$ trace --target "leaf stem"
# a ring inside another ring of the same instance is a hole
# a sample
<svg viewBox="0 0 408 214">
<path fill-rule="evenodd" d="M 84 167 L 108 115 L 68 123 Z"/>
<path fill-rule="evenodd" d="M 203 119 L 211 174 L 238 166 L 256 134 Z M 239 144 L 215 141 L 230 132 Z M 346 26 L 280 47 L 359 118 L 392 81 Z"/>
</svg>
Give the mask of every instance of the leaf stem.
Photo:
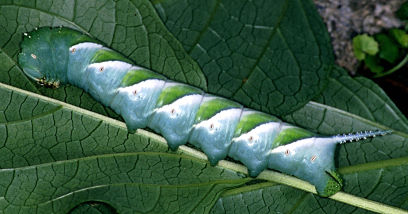
<svg viewBox="0 0 408 214">
<path fill-rule="evenodd" d="M 360 208 L 379 213 L 394 214 L 408 214 L 408 211 L 398 208 L 360 197 L 343 192 L 337 192 L 337 193 L 329 197 L 328 198 L 347 204 Z M 305 181 L 303 181 L 294 177 L 286 175 L 272 171 L 266 170 L 260 174 L 257 178 L 264 179 L 270 181 L 275 182 L 294 187 L 295 188 L 310 192 L 314 194 L 317 194 L 314 186 Z"/>
<path fill-rule="evenodd" d="M 379 213 L 394 214 L 407 214 L 408 212 L 408 211 L 404 210 L 394 207 L 379 203 L 379 202 L 374 201 L 359 197 L 349 194 L 343 192 L 339 192 L 328 198 L 338 201 L 351 205 L 364 209 Z"/>
<path fill-rule="evenodd" d="M 396 71 L 397 70 L 398 70 L 408 62 L 408 53 L 403 60 L 397 65 L 391 69 L 385 72 L 382 72 L 377 74 L 373 76 L 373 78 L 377 78 L 388 75 Z"/>
</svg>

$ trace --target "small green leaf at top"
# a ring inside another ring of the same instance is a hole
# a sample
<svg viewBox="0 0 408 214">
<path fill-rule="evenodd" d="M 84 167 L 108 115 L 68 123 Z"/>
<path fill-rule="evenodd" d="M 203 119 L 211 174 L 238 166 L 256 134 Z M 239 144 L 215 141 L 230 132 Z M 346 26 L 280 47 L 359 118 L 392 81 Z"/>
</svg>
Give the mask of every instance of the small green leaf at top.
<svg viewBox="0 0 408 214">
<path fill-rule="evenodd" d="M 379 54 L 378 54 L 380 58 L 385 60 L 389 62 L 390 63 L 395 63 L 396 61 L 400 56 L 398 45 L 396 42 L 395 43 L 391 37 L 386 34 L 382 33 L 378 34 L 376 34 L 375 37 L 376 41 L 378 41 L 379 45 Z"/>
<path fill-rule="evenodd" d="M 390 34 L 402 47 L 407 48 L 408 48 L 408 35 L 404 30 L 398 29 L 391 29 L 389 32 Z"/>
<path fill-rule="evenodd" d="M 379 46 L 378 44 L 373 37 L 369 36 L 366 34 L 361 34 L 363 35 L 359 35 L 353 38 L 353 50 L 355 55 L 358 60 L 364 60 L 366 56 L 366 54 L 371 55 L 376 55 L 379 50 Z"/>
</svg>

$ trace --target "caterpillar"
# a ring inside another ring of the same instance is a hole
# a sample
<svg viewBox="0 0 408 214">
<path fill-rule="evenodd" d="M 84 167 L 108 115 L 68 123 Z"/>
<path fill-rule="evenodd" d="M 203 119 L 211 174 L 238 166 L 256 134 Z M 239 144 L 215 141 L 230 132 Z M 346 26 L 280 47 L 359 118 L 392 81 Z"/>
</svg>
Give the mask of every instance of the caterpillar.
<svg viewBox="0 0 408 214">
<path fill-rule="evenodd" d="M 334 153 L 337 144 L 388 134 L 391 131 L 369 131 L 331 136 L 321 136 L 307 130 L 285 122 L 274 116 L 247 108 L 236 102 L 206 93 L 202 90 L 192 86 L 172 81 L 162 75 L 137 65 L 119 53 L 102 45 L 99 41 L 75 30 L 63 27 L 52 28 L 44 27 L 25 34 L 17 60 L 23 71 L 29 78 L 46 87 L 56 88 L 61 84 L 71 84 L 83 89 L 104 105 L 109 107 L 122 116 L 130 133 L 139 128 L 148 127 L 160 134 L 166 139 L 169 147 L 173 150 L 188 142 L 199 148 L 206 154 L 211 165 L 215 165 L 227 156 L 241 162 L 247 167 L 249 176 L 255 177 L 267 168 L 293 175 L 314 185 L 319 196 L 327 197 L 339 191 L 342 187 L 342 180 L 335 167 L 334 160 Z"/>
</svg>

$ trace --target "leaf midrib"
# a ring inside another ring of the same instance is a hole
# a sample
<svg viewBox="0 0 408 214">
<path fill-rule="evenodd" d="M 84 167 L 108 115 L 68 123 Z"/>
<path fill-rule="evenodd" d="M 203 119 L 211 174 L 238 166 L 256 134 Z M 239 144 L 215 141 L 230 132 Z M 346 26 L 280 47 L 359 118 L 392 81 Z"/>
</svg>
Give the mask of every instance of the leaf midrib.
<svg viewBox="0 0 408 214">
<path fill-rule="evenodd" d="M 369 162 L 369 163 L 360 164 L 344 167 L 342 167 L 338 169 L 339 173 L 344 174 L 342 175 L 348 174 L 365 171 L 380 169 L 391 167 L 399 166 L 408 165 L 408 156 L 405 157 L 397 158 L 396 158 L 385 160 Z"/>
</svg>

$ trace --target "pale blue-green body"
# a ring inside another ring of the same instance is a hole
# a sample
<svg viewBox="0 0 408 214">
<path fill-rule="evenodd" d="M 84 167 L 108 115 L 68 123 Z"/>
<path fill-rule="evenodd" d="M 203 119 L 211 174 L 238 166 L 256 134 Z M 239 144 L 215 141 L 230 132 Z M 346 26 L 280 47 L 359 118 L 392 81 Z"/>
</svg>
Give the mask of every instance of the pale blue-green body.
<svg viewBox="0 0 408 214">
<path fill-rule="evenodd" d="M 68 53 L 70 54 L 68 58 L 68 65 L 67 74 L 68 82 L 72 83 L 76 83 L 77 86 L 87 91 L 89 90 L 89 78 L 88 80 L 89 73 L 86 72 L 86 68 L 90 63 L 90 61 L 95 53 L 104 47 L 102 45 L 88 42 L 86 43 L 82 43 L 78 46 L 80 46 L 80 51 L 75 51 L 78 49 L 77 45 L 70 47 Z M 71 54 L 74 52 L 75 54 Z"/>
<path fill-rule="evenodd" d="M 242 113 L 242 108 L 233 108 L 231 109 L 223 110 L 209 119 L 195 124 L 194 129 L 191 134 L 189 141 L 192 144 L 200 148 L 206 153 L 211 164 L 216 164 L 220 160 L 224 159 L 228 154 L 229 148 L 232 142 L 233 135 L 241 113 Z M 214 97 L 206 97 L 203 99 L 211 99 Z"/>
<path fill-rule="evenodd" d="M 267 167 L 268 161 L 268 157 L 270 153 L 274 140 L 280 132 L 281 122 L 269 122 L 256 127 L 249 132 L 241 135 L 233 139 L 231 147 L 229 151 L 228 156 L 232 157 L 233 159 L 238 160 L 245 164 L 248 167 L 250 175 L 257 175 L 261 172 Z"/>
<path fill-rule="evenodd" d="M 68 69 L 68 79 L 75 85 L 82 88 L 103 104 L 110 107 L 126 119 L 127 124 L 131 124 L 133 129 L 148 127 L 161 134 L 168 142 L 169 147 L 173 149 L 188 142 L 202 149 L 208 155 L 210 162 L 214 164 L 228 156 L 244 163 L 249 168 L 251 176 L 255 176 L 267 168 L 269 152 L 273 149 L 272 143 L 279 130 L 281 122 L 271 122 L 261 126 L 268 126 L 269 128 L 263 132 L 257 133 L 258 137 L 253 142 L 247 138 L 241 136 L 233 139 L 235 130 L 242 113 L 246 111 L 253 111 L 240 108 L 232 108 L 221 111 L 210 118 L 195 124 L 196 113 L 202 102 L 209 101 L 218 97 L 204 95 L 204 93 L 184 96 L 169 104 L 159 107 L 155 106 L 159 95 L 165 88 L 181 84 L 167 81 L 161 89 L 157 85 L 161 85 L 163 80 L 155 80 L 154 86 L 146 90 L 142 89 L 143 82 L 133 85 L 136 94 L 119 86 L 124 76 L 130 69 L 134 70 L 139 68 L 122 61 L 110 61 L 88 64 L 82 62 L 92 60 L 85 55 L 96 52 L 104 47 L 87 43 L 81 43 L 72 47 L 69 59 L 70 64 L 76 64 L 75 69 Z M 258 126 L 253 131 L 259 130 Z M 139 85 L 139 91 L 135 87 Z M 76 49 L 72 53 L 72 48 Z"/>
<path fill-rule="evenodd" d="M 177 149 L 178 146 L 185 144 L 189 141 L 190 132 L 192 131 L 195 117 L 197 111 L 200 105 L 202 99 L 202 95 L 197 94 L 185 96 L 177 100 L 170 104 L 161 107 L 155 110 L 152 115 L 149 122 L 148 126 L 157 132 L 162 134 L 168 142 L 169 146 L 173 149 Z"/>
<path fill-rule="evenodd" d="M 118 61 L 114 61 L 110 62 L 105 62 L 92 64 L 86 68 L 86 72 L 88 79 L 87 83 L 88 83 L 87 91 L 95 98 L 106 105 L 111 107 L 111 103 L 115 96 L 119 93 L 117 90 L 121 82 L 121 80 L 127 72 L 129 70 L 134 68 L 133 66 L 127 63 Z M 105 70 L 110 72 L 104 72 Z"/>
<path fill-rule="evenodd" d="M 156 102 L 166 82 L 162 80 L 152 79 L 143 81 L 138 84 L 124 88 L 120 88 L 111 105 L 111 108 L 115 110 L 119 114 L 123 117 L 127 125 L 130 130 L 135 130 L 142 127 L 147 127 L 149 118 L 156 106 Z M 135 90 L 137 92 L 137 96 L 134 95 Z"/>
</svg>

